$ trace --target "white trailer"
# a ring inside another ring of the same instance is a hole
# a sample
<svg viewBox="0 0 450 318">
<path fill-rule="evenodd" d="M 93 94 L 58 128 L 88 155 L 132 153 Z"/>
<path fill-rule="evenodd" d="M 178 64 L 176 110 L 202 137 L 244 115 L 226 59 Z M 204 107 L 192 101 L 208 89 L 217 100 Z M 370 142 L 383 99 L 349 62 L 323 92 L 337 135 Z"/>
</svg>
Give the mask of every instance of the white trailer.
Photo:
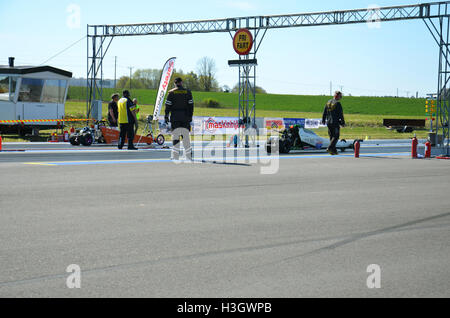
<svg viewBox="0 0 450 318">
<path fill-rule="evenodd" d="M 57 121 L 49 122 L 22 123 L 12 122 L 8 123 L 3 121 L 38 120 L 52 120 L 63 119 L 65 116 L 65 103 L 68 89 L 69 81 L 72 77 L 72 73 L 67 71 L 48 66 L 22 66 L 14 67 L 13 60 L 10 59 L 10 66 L 0 66 L 0 131 L 9 131 L 13 130 L 22 132 L 34 129 L 49 129 L 53 128 L 57 125 Z"/>
</svg>

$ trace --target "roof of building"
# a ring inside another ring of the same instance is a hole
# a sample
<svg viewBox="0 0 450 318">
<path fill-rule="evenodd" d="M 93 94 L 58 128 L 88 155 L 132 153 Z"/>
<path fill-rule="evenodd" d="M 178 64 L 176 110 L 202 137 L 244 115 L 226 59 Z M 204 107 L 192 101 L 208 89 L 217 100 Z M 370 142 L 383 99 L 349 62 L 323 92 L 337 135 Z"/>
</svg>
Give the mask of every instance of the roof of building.
<svg viewBox="0 0 450 318">
<path fill-rule="evenodd" d="M 49 66 L 18 66 L 12 67 L 1 65 L 0 66 L 0 73 L 3 74 L 16 74 L 20 75 L 27 74 L 45 72 L 50 72 L 71 78 L 72 77 L 72 73 L 67 71 Z"/>
</svg>

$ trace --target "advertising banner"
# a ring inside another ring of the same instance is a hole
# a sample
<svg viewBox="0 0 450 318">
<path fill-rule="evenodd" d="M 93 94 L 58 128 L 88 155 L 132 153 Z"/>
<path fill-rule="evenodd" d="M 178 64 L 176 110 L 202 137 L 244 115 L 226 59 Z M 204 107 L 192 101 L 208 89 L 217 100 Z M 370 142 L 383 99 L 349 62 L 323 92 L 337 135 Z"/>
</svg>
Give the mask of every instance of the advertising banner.
<svg viewBox="0 0 450 318">
<path fill-rule="evenodd" d="M 305 126 L 305 122 L 306 120 L 302 118 L 284 118 L 284 123 L 285 127 L 288 127 L 298 125 L 301 127 L 299 128 L 304 128 Z"/>
<path fill-rule="evenodd" d="M 283 118 L 265 118 L 264 123 L 264 128 L 268 129 L 266 130 L 278 131 L 284 129 L 285 127 Z"/>
<path fill-rule="evenodd" d="M 239 119 L 236 117 L 202 117 L 202 135 L 230 135 L 239 134 Z"/>
<path fill-rule="evenodd" d="M 158 92 L 156 98 L 156 99 L 153 116 L 155 120 L 159 117 L 167 90 L 170 83 L 170 80 L 174 70 L 175 62 L 176 58 L 174 57 L 168 60 L 165 64 L 163 70 L 160 83 Z"/>
<path fill-rule="evenodd" d="M 305 122 L 304 128 L 309 129 L 315 129 L 323 127 L 325 127 L 327 126 L 322 124 L 322 119 L 306 119 Z"/>
</svg>

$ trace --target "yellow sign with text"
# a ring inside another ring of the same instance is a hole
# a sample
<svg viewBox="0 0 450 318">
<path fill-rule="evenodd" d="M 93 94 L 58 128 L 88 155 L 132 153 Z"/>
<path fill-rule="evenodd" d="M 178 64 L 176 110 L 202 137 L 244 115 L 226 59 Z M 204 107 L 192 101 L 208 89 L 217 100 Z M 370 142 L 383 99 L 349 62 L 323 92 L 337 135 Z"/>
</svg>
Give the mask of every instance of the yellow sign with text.
<svg viewBox="0 0 450 318">
<path fill-rule="evenodd" d="M 253 37 L 250 31 L 246 29 L 241 29 L 236 32 L 236 33 L 233 40 L 233 47 L 237 54 L 242 55 L 248 55 L 250 52 L 253 46 Z"/>
</svg>

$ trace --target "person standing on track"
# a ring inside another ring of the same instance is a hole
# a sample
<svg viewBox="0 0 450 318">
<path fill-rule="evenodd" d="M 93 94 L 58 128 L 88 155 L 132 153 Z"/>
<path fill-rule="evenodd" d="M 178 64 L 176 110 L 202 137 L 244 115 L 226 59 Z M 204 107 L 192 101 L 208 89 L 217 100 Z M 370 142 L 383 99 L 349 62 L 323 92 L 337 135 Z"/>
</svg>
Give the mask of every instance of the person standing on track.
<svg viewBox="0 0 450 318">
<path fill-rule="evenodd" d="M 119 94 L 113 94 L 111 97 L 111 101 L 108 105 L 108 122 L 111 128 L 112 127 L 118 127 L 118 106 L 117 102 L 118 102 L 120 97 Z"/>
<path fill-rule="evenodd" d="M 133 102 L 130 98 L 130 92 L 126 89 L 123 93 L 123 97 L 119 100 L 118 105 L 118 122 L 120 125 L 120 135 L 119 140 L 118 149 L 122 149 L 124 145 L 126 136 L 128 139 L 128 150 L 138 150 L 135 148 L 133 143 L 135 134 L 134 130 L 134 126 L 137 125 L 137 121 L 135 111 L 135 106 Z"/>
<path fill-rule="evenodd" d="M 140 120 L 140 108 L 138 104 L 137 98 L 135 98 L 134 97 L 133 102 L 135 106 L 135 111 L 137 120 Z"/>
<path fill-rule="evenodd" d="M 135 111 L 134 111 L 136 116 L 135 131 L 135 135 L 137 134 L 138 128 L 138 122 L 140 119 L 140 108 L 138 104 L 137 98 L 135 98 L 133 99 L 133 103 L 135 106 Z"/>
<path fill-rule="evenodd" d="M 189 136 L 194 110 L 194 103 L 191 91 L 183 87 L 183 82 L 181 78 L 175 78 L 175 85 L 176 87 L 169 92 L 165 105 L 166 105 L 165 112 L 165 122 L 167 123 L 170 121 L 172 128 L 172 139 L 173 143 L 172 154 L 172 160 L 179 160 L 180 152 L 180 137 L 183 136 L 183 147 L 184 145 L 187 160 L 192 160 L 192 150 L 190 140 L 190 134 Z"/>
<path fill-rule="evenodd" d="M 323 114 L 322 123 L 327 125 L 330 139 L 330 145 L 327 149 L 327 152 L 332 155 L 337 155 L 338 153 L 336 147 L 337 142 L 339 141 L 340 135 L 340 126 L 345 127 L 345 121 L 343 113 L 343 109 L 340 101 L 343 96 L 340 91 L 336 91 L 334 98 L 328 101 L 325 107 Z"/>
</svg>

